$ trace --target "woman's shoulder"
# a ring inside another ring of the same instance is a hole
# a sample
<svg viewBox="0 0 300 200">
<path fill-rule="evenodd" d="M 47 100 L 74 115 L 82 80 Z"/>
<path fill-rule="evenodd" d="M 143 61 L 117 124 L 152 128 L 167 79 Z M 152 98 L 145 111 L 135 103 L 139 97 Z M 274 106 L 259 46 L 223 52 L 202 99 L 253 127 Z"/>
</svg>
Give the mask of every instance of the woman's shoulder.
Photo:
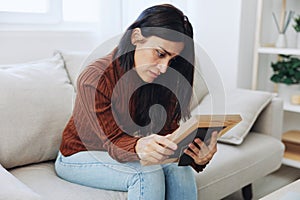
<svg viewBox="0 0 300 200">
<path fill-rule="evenodd" d="M 106 83 L 110 85 L 113 85 L 118 81 L 119 77 L 119 71 L 118 73 L 119 68 L 116 65 L 113 59 L 114 54 L 114 50 L 113 52 L 103 57 L 96 60 L 95 60 L 84 69 L 79 76 L 77 84 L 85 85 L 89 85 L 95 87 L 99 87 L 99 83 Z"/>
<path fill-rule="evenodd" d="M 103 57 L 99 58 L 95 60 L 86 67 L 86 69 L 91 69 L 98 70 L 100 74 L 101 72 L 103 73 L 108 70 L 109 70 L 109 67 L 112 67 L 114 54 L 115 50 L 113 51 L 107 55 Z"/>
</svg>

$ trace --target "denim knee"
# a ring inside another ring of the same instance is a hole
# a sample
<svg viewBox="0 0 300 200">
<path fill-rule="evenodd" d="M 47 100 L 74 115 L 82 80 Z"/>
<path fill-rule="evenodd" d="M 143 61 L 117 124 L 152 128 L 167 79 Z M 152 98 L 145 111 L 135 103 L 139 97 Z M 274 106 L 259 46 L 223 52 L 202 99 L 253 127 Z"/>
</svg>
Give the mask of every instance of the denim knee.
<svg viewBox="0 0 300 200">
<path fill-rule="evenodd" d="M 149 170 L 149 166 L 146 171 L 137 171 L 137 173 L 133 174 L 128 181 L 128 199 L 155 199 L 160 200 L 165 198 L 165 182 L 163 170 L 156 167 L 155 170 Z M 135 195 L 139 194 L 139 198 Z"/>
</svg>

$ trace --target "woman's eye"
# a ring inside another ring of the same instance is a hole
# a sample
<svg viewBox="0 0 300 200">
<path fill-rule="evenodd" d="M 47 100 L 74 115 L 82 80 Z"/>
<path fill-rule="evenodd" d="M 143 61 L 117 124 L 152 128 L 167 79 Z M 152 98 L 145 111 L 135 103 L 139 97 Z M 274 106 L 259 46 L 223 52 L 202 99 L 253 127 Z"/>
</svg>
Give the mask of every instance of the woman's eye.
<svg viewBox="0 0 300 200">
<path fill-rule="evenodd" d="M 165 57 L 165 53 L 163 53 L 158 50 L 157 49 L 157 54 L 159 58 L 164 58 Z"/>
</svg>

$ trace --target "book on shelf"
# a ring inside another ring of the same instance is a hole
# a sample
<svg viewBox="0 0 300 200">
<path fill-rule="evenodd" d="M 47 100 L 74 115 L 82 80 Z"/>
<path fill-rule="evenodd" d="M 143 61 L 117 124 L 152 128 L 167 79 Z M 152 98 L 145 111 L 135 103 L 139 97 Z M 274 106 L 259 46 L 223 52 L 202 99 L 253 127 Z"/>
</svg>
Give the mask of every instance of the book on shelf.
<svg viewBox="0 0 300 200">
<path fill-rule="evenodd" d="M 210 141 L 212 133 L 217 130 L 218 134 L 218 138 L 225 134 L 242 120 L 241 116 L 238 114 L 232 114 L 228 115 L 194 115 L 188 120 L 182 123 L 171 135 L 171 140 L 176 143 L 178 147 L 173 155 L 169 156 L 169 158 L 159 164 L 164 164 L 172 162 L 178 162 L 178 165 L 181 166 L 189 165 L 193 161 L 191 157 L 184 153 L 184 150 L 189 147 L 187 146 L 191 143 L 197 138 L 199 138 L 208 145 Z M 150 165 L 152 164 L 142 161 L 142 165 Z"/>
</svg>

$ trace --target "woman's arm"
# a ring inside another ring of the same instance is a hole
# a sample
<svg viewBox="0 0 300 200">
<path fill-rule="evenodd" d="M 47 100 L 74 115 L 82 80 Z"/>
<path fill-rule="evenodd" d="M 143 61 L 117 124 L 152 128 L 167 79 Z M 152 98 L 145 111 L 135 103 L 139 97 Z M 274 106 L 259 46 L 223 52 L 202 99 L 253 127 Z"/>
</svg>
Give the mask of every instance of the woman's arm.
<svg viewBox="0 0 300 200">
<path fill-rule="evenodd" d="M 78 121 L 87 120 L 77 124 L 84 124 L 78 129 L 83 129 L 87 128 L 92 132 L 88 134 L 96 134 L 102 143 L 101 146 L 107 150 L 111 157 L 121 162 L 140 160 L 135 151 L 136 142 L 140 138 L 129 135 L 122 130 L 120 128 L 114 118 L 112 111 L 112 106 L 111 97 L 114 85 L 109 82 L 111 79 L 105 76 L 103 72 L 96 67 L 91 66 L 82 72 L 78 79 L 77 94 L 76 104 L 81 108 L 82 112 L 76 117 Z"/>
</svg>

